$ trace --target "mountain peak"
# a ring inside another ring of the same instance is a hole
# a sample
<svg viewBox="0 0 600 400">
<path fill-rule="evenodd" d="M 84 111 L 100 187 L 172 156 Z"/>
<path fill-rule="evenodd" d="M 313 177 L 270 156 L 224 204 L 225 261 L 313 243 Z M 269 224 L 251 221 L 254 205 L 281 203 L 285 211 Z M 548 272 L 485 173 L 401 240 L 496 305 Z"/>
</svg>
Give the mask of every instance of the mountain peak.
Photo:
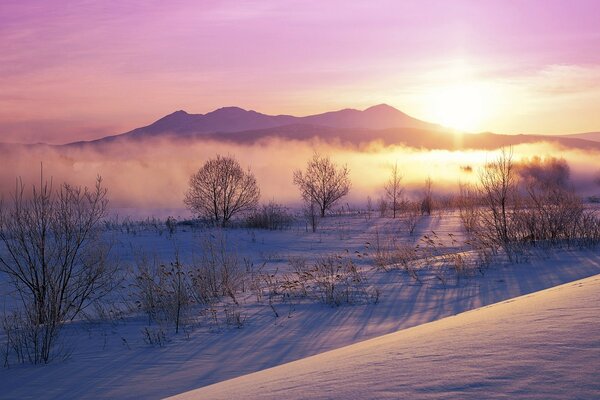
<svg viewBox="0 0 600 400">
<path fill-rule="evenodd" d="M 183 110 L 178 110 L 161 118 L 156 122 L 160 122 L 164 123 L 167 122 L 180 121 L 187 118 L 190 114 Z"/>
<path fill-rule="evenodd" d="M 178 110 L 174 112 L 171 112 L 173 113 L 167 115 L 164 117 L 162 118 L 175 117 L 180 117 L 189 115 L 186 111 L 182 110 Z"/>
<path fill-rule="evenodd" d="M 231 115 L 236 114 L 245 114 L 250 112 L 252 112 L 236 106 L 225 106 L 227 107 L 222 107 L 215 110 L 204 115 L 211 115 L 227 114 Z"/>
<path fill-rule="evenodd" d="M 152 135 L 165 134 L 191 135 L 249 131 L 296 125 L 307 125 L 341 129 L 360 129 L 379 130 L 397 128 L 415 128 L 428 129 L 435 128 L 434 125 L 413 118 L 387 104 L 377 104 L 362 111 L 355 109 L 347 109 L 300 117 L 288 115 L 268 115 L 234 106 L 230 106 L 219 108 L 204 114 L 190 114 L 183 110 L 178 110 L 164 117 L 145 127 L 135 129 L 128 133 L 133 133 L 137 136 L 148 134 Z"/>
<path fill-rule="evenodd" d="M 375 105 L 368 108 L 363 111 L 366 112 L 393 112 L 397 113 L 401 111 L 387 104 L 383 103 L 381 104 Z"/>
</svg>

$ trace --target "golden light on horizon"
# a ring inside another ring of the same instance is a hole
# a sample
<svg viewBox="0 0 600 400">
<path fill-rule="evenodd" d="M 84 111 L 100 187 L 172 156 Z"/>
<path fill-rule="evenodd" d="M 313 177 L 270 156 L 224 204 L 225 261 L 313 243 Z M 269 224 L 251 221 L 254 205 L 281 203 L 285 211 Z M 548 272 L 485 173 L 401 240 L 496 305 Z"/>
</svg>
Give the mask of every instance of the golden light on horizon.
<svg viewBox="0 0 600 400">
<path fill-rule="evenodd" d="M 483 126 L 486 120 L 493 112 L 493 106 L 494 94 L 490 87 L 483 84 L 475 82 L 466 82 L 464 83 L 458 83 L 438 88 L 429 96 L 429 106 L 431 109 L 432 120 L 446 127 L 465 132 L 477 132 L 485 129 Z"/>
</svg>

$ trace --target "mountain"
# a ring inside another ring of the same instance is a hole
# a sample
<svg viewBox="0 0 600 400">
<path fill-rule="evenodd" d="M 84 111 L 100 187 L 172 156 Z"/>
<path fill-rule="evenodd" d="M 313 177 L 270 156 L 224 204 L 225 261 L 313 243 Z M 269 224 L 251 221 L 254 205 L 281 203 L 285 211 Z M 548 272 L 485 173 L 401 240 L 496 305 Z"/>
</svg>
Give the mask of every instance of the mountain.
<svg viewBox="0 0 600 400">
<path fill-rule="evenodd" d="M 361 111 L 353 109 L 348 109 L 332 112 L 299 118 L 299 123 L 339 128 L 352 128 L 372 129 L 376 130 L 394 128 L 440 129 L 440 126 L 416 119 L 386 104 L 380 104 Z"/>
<path fill-rule="evenodd" d="M 567 135 L 563 135 L 563 137 L 569 138 L 573 138 L 600 142 L 600 132 L 588 132 L 586 133 L 575 134 Z"/>
<path fill-rule="evenodd" d="M 347 129 L 374 129 L 405 128 L 432 129 L 442 129 L 437 125 L 418 120 L 388 105 L 381 104 L 362 111 L 353 109 L 347 109 L 302 117 L 298 117 L 287 115 L 278 115 L 272 116 L 236 107 L 226 107 L 204 114 L 190 114 L 182 110 L 177 111 L 162 118 L 149 125 L 122 134 L 95 140 L 90 142 L 103 142 L 126 138 L 130 139 L 134 138 L 166 135 L 183 137 L 210 134 L 261 130 L 296 125 L 303 125 Z M 86 142 L 76 142 L 81 144 Z"/>
<path fill-rule="evenodd" d="M 149 125 L 121 134 L 90 141 L 75 142 L 63 146 L 67 147 L 96 147 L 115 142 L 164 138 L 171 141 L 186 140 L 210 140 L 249 144 L 261 140 L 272 138 L 303 140 L 317 139 L 356 145 L 379 141 L 387 145 L 397 144 L 415 148 L 452 150 L 465 149 L 491 150 L 506 146 L 513 146 L 525 143 L 550 142 L 569 148 L 600 150 L 600 133 L 559 136 L 527 135 L 505 135 L 486 132 L 477 134 L 465 134 L 414 118 L 386 104 L 381 104 L 362 110 L 346 109 L 301 117 L 286 115 L 269 115 L 236 107 L 224 107 L 205 114 L 190 114 L 182 110 L 169 114 Z M 11 145 L 0 145 L 0 151 L 5 151 Z M 42 145 L 58 148 L 62 146 Z"/>
</svg>

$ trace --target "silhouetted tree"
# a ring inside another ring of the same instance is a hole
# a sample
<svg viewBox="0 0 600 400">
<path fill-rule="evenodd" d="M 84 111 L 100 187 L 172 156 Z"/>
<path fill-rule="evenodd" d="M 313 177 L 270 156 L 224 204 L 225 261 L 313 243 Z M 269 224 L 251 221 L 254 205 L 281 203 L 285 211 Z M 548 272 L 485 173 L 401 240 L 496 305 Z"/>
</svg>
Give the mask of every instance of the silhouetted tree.
<svg viewBox="0 0 600 400">
<path fill-rule="evenodd" d="M 392 210 L 393 214 L 393 218 L 396 218 L 397 211 L 401 210 L 400 209 L 401 201 L 401 197 L 404 190 L 401 184 L 402 178 L 403 178 L 398 169 L 397 163 L 392 167 L 389 179 L 384 186 L 385 193 L 391 205 Z"/>
<path fill-rule="evenodd" d="M 433 204 L 432 185 L 432 181 L 429 176 L 425 182 L 425 186 L 423 194 L 423 198 L 421 202 L 421 215 L 425 214 L 430 215 L 433 210 Z"/>
<path fill-rule="evenodd" d="M 210 159 L 190 178 L 189 189 L 185 197 L 184 202 L 192 212 L 212 220 L 217 224 L 224 225 L 237 213 L 252 210 L 257 206 L 260 195 L 260 191 L 254 176 L 250 171 L 244 171 L 238 162 L 232 157 L 222 157 L 218 155 L 215 159 Z"/>
<path fill-rule="evenodd" d="M 509 250 L 509 244 L 511 241 L 510 219 L 511 211 L 514 207 L 517 196 L 517 191 L 516 172 L 512 157 L 512 148 L 507 150 L 504 147 L 497 159 L 487 164 L 480 172 L 479 181 L 480 179 L 479 190 L 481 199 L 487 212 L 481 214 L 482 221 L 482 225 L 488 227 L 491 231 L 491 237 L 506 250 L 507 254 L 511 257 L 511 253 Z"/>
<path fill-rule="evenodd" d="M 327 210 L 331 209 L 339 199 L 348 194 L 351 184 L 349 177 L 349 169 L 345 166 L 337 166 L 329 157 L 320 155 L 315 153 L 308 163 L 305 171 L 297 170 L 293 172 L 293 182 L 297 185 L 301 192 L 302 197 L 308 205 L 314 203 L 319 209 L 321 217 L 324 217 Z"/>
</svg>

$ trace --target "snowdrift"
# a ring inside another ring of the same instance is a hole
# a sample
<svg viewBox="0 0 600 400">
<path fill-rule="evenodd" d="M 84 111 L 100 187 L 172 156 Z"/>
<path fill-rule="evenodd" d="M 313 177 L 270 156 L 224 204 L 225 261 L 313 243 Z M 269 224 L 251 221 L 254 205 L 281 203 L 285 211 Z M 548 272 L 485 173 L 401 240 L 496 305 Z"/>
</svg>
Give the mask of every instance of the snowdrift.
<svg viewBox="0 0 600 400">
<path fill-rule="evenodd" d="M 180 400 L 205 399 L 334 399 L 461 398 L 526 398 L 530 399 L 573 398 L 600 398 L 600 382 L 597 378 L 600 371 L 600 275 L 591 277 L 467 312 L 272 368 L 208 386 L 173 397 Z"/>
</svg>

